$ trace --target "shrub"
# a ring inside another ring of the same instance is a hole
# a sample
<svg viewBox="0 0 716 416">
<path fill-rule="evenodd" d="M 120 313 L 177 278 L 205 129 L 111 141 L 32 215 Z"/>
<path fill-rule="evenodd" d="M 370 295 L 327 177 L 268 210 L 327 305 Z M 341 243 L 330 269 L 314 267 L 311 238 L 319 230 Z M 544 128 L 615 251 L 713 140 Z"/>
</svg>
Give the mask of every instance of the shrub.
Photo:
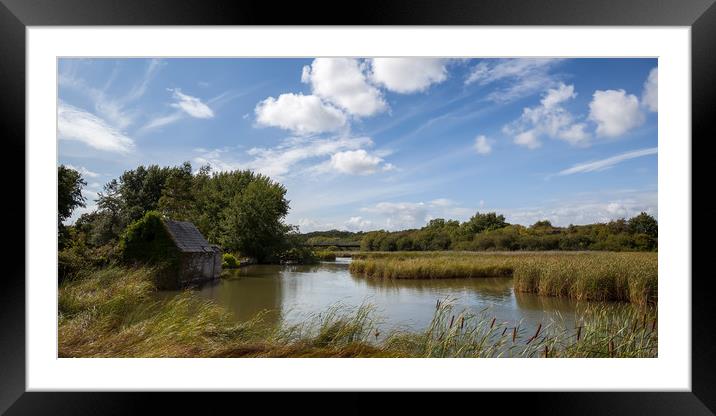
<svg viewBox="0 0 716 416">
<path fill-rule="evenodd" d="M 229 253 L 224 253 L 223 256 L 222 267 L 227 269 L 231 269 L 238 268 L 240 264 L 239 262 L 233 254 Z"/>
<path fill-rule="evenodd" d="M 175 286 L 179 268 L 180 254 L 165 227 L 160 214 L 155 211 L 148 211 L 142 218 L 129 225 L 121 237 L 119 243 L 119 250 L 120 256 L 124 263 L 157 266 L 157 285 L 161 288 L 170 288 Z"/>
<path fill-rule="evenodd" d="M 313 264 L 318 262 L 318 258 L 316 256 L 313 251 L 308 248 L 304 247 L 293 247 L 280 254 L 279 258 L 280 262 L 286 264 Z"/>
<path fill-rule="evenodd" d="M 319 260 L 324 261 L 335 261 L 336 257 L 336 256 L 335 252 L 326 250 L 321 250 L 323 251 L 315 251 L 314 254 Z"/>
</svg>

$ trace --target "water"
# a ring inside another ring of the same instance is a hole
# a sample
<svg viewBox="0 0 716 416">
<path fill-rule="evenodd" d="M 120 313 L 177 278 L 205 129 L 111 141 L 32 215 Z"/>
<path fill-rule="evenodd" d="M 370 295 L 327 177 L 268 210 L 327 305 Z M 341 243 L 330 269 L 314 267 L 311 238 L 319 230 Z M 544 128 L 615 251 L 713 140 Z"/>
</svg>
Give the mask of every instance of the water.
<svg viewBox="0 0 716 416">
<path fill-rule="evenodd" d="M 457 311 L 467 308 L 476 313 L 486 308 L 486 313 L 496 318 L 498 322 L 506 322 L 513 326 L 522 321 L 520 328 L 531 330 L 541 323 L 545 325 L 560 315 L 569 326 L 574 325 L 574 313 L 578 303 L 569 299 L 540 296 L 514 292 L 511 278 L 442 279 L 428 280 L 376 280 L 352 275 L 348 270 L 350 258 L 338 258 L 336 262 L 326 262 L 316 265 L 284 266 L 274 265 L 254 265 L 230 271 L 231 277 L 204 286 L 197 290 L 200 295 L 210 299 L 230 310 L 238 321 L 249 320 L 262 310 L 271 310 L 265 317 L 267 323 L 300 323 L 310 316 L 324 311 L 337 303 L 355 308 L 364 302 L 375 305 L 381 328 L 419 330 L 426 328 L 434 314 L 437 300 L 453 299 Z"/>
</svg>

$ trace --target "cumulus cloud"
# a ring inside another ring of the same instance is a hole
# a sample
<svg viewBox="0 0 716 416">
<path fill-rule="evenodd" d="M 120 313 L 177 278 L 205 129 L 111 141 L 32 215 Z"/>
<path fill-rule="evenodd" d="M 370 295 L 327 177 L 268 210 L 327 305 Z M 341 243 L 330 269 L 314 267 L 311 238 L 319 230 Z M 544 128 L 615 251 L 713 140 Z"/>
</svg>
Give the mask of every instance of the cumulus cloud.
<svg viewBox="0 0 716 416">
<path fill-rule="evenodd" d="M 371 74 L 371 79 L 377 84 L 382 85 L 387 89 L 394 92 L 405 94 L 425 91 L 430 85 L 440 83 L 447 79 L 447 71 L 446 66 L 447 60 L 434 58 L 374 58 L 370 60 Z"/>
<path fill-rule="evenodd" d="M 173 95 L 175 102 L 170 105 L 173 107 L 181 110 L 185 113 L 192 117 L 197 118 L 205 119 L 214 117 L 214 113 L 211 108 L 204 103 L 198 98 L 182 93 L 180 89 L 176 88 L 177 89 L 170 89 Z"/>
<path fill-rule="evenodd" d="M 590 137 L 586 129 L 586 124 L 577 121 L 573 115 L 564 107 L 564 103 L 575 98 L 577 94 L 574 90 L 574 86 L 561 83 L 555 88 L 550 89 L 543 95 L 539 106 L 524 108 L 521 118 L 503 127 L 503 132 L 513 137 L 514 143 L 532 149 L 541 147 L 540 137 L 544 136 L 565 141 L 573 145 L 587 145 Z"/>
<path fill-rule="evenodd" d="M 346 117 L 340 110 L 333 106 L 323 102 L 318 96 L 287 93 L 279 95 L 278 99 L 269 97 L 258 104 L 255 109 L 258 125 L 277 127 L 303 135 L 326 132 L 337 131 L 346 126 Z"/>
<path fill-rule="evenodd" d="M 415 228 L 423 225 L 429 220 L 427 203 L 419 202 L 415 203 L 407 202 L 381 202 L 373 206 L 360 209 L 368 213 L 376 214 L 385 218 L 385 224 L 387 229 Z"/>
<path fill-rule="evenodd" d="M 550 206 L 510 209 L 502 209 L 498 211 L 504 213 L 508 222 L 517 224 L 530 225 L 540 220 L 548 220 L 556 226 L 567 226 L 571 224 L 577 225 L 603 222 L 636 216 L 642 211 L 654 216 L 658 215 L 657 192 L 642 192 L 628 191 L 626 192 L 611 192 L 605 195 L 590 195 L 580 199 L 566 200 L 560 200 L 558 204 Z"/>
<path fill-rule="evenodd" d="M 647 79 L 644 84 L 642 96 L 642 103 L 649 111 L 656 112 L 658 111 L 658 68 L 653 68 L 650 72 Z"/>
<path fill-rule="evenodd" d="M 392 165 L 385 163 L 380 156 L 372 155 L 365 150 L 373 145 L 373 141 L 367 137 L 310 138 L 301 137 L 293 137 L 285 140 L 275 147 L 256 147 L 246 150 L 244 157 L 238 158 L 227 149 L 194 149 L 198 154 L 193 161 L 199 165 L 210 165 L 215 171 L 225 171 L 239 169 L 250 169 L 274 178 L 280 178 L 294 174 L 306 174 L 325 173 L 333 171 L 349 174 L 369 174 L 390 169 Z"/>
<path fill-rule="evenodd" d="M 332 155 L 329 163 L 332 168 L 342 173 L 364 175 L 372 174 L 378 171 L 383 159 L 377 156 L 371 155 L 363 149 L 339 152 Z"/>
<path fill-rule="evenodd" d="M 353 116 L 360 117 L 370 116 L 388 109 L 380 91 L 368 82 L 365 72 L 365 65 L 356 59 L 348 58 L 316 58 L 311 65 L 303 68 L 301 81 L 310 85 L 314 94 L 341 108 Z"/>
<path fill-rule="evenodd" d="M 558 175 L 567 175 L 605 170 L 610 168 L 621 162 L 640 157 L 657 154 L 658 151 L 656 147 L 648 148 L 623 153 L 618 155 L 603 159 L 584 163 L 577 164 L 567 169 L 560 171 Z"/>
<path fill-rule="evenodd" d="M 102 119 L 88 112 L 60 101 L 58 108 L 58 117 L 57 124 L 58 138 L 61 140 L 71 140 L 81 142 L 93 148 L 104 151 L 119 153 L 129 153 L 134 147 L 134 141 L 123 133 L 109 125 Z"/>
<path fill-rule="evenodd" d="M 428 202 L 381 202 L 371 206 L 362 208 L 361 211 L 367 214 L 371 214 L 377 217 L 372 223 L 375 226 L 384 224 L 381 228 L 392 230 L 415 228 L 420 228 L 433 218 L 446 218 L 462 220 L 466 220 L 469 216 L 475 212 L 472 208 L 459 207 L 454 201 L 444 198 L 439 198 Z"/>
<path fill-rule="evenodd" d="M 344 228 L 351 231 L 359 231 L 368 229 L 372 227 L 373 223 L 369 220 L 367 220 L 360 216 L 355 216 L 349 218 L 344 224 Z"/>
<path fill-rule="evenodd" d="M 483 155 L 489 154 L 492 150 L 492 146 L 490 141 L 485 135 L 480 135 L 475 138 L 474 148 L 477 153 Z"/>
<path fill-rule="evenodd" d="M 550 73 L 551 69 L 562 61 L 558 59 L 527 58 L 520 58 L 516 59 L 490 59 L 482 60 L 472 68 L 465 80 L 465 85 L 476 84 L 482 87 L 497 83 L 498 87 L 487 95 L 488 99 L 495 102 L 507 102 L 531 95 L 550 87 L 554 86 L 558 83 Z"/>
<path fill-rule="evenodd" d="M 613 137 L 617 137 L 624 134 L 630 130 L 639 126 L 644 123 L 645 117 L 640 108 L 638 97 L 627 93 L 622 89 L 618 90 L 594 91 L 593 98 L 589 105 L 590 110 L 589 119 L 593 121 L 597 124 L 596 132 L 598 136 Z"/>
</svg>

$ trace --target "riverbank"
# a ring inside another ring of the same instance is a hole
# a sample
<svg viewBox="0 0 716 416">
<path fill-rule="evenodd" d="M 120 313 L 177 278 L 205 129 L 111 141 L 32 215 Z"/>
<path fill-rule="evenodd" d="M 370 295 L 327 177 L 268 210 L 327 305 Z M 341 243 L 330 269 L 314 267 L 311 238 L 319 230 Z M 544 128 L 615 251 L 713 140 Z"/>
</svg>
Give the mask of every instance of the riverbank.
<svg viewBox="0 0 716 416">
<path fill-rule="evenodd" d="M 240 324 L 232 319 L 228 311 L 188 290 L 166 300 L 154 300 L 153 269 L 109 267 L 87 274 L 80 279 L 63 283 L 59 289 L 59 314 L 58 329 L 60 357 L 541 357 L 656 357 L 658 340 L 654 309 L 621 308 L 616 313 L 594 305 L 580 312 L 577 326 L 557 321 L 541 325 L 535 330 L 497 320 L 493 315 L 456 310 L 448 301 L 435 304 L 433 320 L 425 330 L 414 332 L 396 330 L 388 334 L 377 334 L 379 317 L 369 304 L 354 308 L 335 305 L 297 325 L 262 325 L 263 313 Z"/>
<path fill-rule="evenodd" d="M 354 254 L 350 269 L 352 273 L 370 278 L 395 279 L 432 279 L 513 276 L 515 291 L 533 293 L 545 296 L 562 296 L 585 301 L 624 301 L 639 305 L 653 305 L 657 304 L 658 268 L 658 254 L 648 252 L 431 252 L 385 252 Z"/>
</svg>

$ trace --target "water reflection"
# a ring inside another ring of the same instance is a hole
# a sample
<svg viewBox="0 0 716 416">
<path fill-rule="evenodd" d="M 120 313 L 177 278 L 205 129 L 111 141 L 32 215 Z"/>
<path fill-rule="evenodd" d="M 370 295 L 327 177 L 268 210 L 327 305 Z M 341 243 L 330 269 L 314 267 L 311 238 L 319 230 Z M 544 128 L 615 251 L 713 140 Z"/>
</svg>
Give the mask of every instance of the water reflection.
<svg viewBox="0 0 716 416">
<path fill-rule="evenodd" d="M 569 299 L 537 296 L 533 294 L 513 293 L 512 278 L 443 279 L 425 280 L 403 279 L 371 279 L 351 275 L 348 269 L 350 260 L 338 258 L 336 262 L 325 262 L 315 265 L 294 265 L 290 266 L 262 265 L 250 266 L 227 272 L 226 278 L 214 284 L 204 286 L 198 290 L 199 294 L 213 300 L 229 309 L 238 321 L 249 320 L 262 310 L 272 310 L 266 317 L 268 323 L 275 324 L 280 322 L 299 323 L 337 303 L 354 307 L 366 302 L 374 305 L 385 326 L 407 328 L 418 330 L 425 328 L 433 317 L 437 300 L 449 298 L 454 300 L 456 310 L 469 309 L 474 312 L 486 310 L 498 320 L 527 329 L 536 327 L 540 323 L 545 324 L 558 317 L 573 322 L 577 303 Z"/>
</svg>

